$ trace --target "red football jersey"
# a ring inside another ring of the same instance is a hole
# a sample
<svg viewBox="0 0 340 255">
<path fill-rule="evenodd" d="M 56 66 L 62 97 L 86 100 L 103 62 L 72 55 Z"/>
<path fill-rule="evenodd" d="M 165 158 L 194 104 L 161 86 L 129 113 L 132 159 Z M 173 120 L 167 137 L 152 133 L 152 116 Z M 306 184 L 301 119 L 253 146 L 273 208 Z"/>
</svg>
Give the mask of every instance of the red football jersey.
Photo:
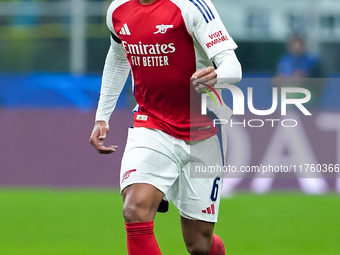
<svg viewBox="0 0 340 255">
<path fill-rule="evenodd" d="M 214 7 L 209 0 L 157 0 L 151 4 L 145 5 L 140 4 L 138 0 L 116 0 L 109 6 L 107 18 L 108 27 L 114 35 L 118 37 L 130 63 L 134 82 L 134 94 L 139 107 L 134 114 L 134 126 L 139 127 L 144 127 L 160 129 L 175 137 L 186 140 L 195 140 L 209 137 L 217 133 L 217 128 L 212 126 L 212 122 L 207 115 L 201 115 L 200 95 L 196 92 L 190 82 L 190 78 L 195 71 L 212 65 L 211 59 L 220 52 L 227 49 L 235 49 L 237 46 L 227 32 Z"/>
</svg>

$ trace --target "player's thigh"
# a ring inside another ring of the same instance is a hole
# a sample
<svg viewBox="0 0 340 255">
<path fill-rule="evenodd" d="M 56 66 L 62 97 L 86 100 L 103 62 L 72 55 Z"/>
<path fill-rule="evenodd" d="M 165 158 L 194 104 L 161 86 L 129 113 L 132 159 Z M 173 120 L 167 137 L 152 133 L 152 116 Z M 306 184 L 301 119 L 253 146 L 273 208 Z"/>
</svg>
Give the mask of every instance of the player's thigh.
<svg viewBox="0 0 340 255">
<path fill-rule="evenodd" d="M 170 157 L 170 153 L 166 151 L 164 144 L 171 142 L 166 140 L 166 137 L 162 136 L 158 131 L 142 128 L 130 128 L 127 144 L 122 160 L 121 168 L 120 181 L 121 190 L 124 202 L 124 217 L 127 222 L 133 221 L 137 221 L 153 220 L 154 215 L 161 200 L 179 176 L 179 169 L 175 161 Z"/>
<path fill-rule="evenodd" d="M 201 221 L 197 220 L 192 220 L 182 217 L 181 218 L 181 225 L 183 238 L 187 248 L 189 252 L 198 251 L 209 251 L 210 248 L 212 244 L 213 239 L 214 223 Z"/>
</svg>

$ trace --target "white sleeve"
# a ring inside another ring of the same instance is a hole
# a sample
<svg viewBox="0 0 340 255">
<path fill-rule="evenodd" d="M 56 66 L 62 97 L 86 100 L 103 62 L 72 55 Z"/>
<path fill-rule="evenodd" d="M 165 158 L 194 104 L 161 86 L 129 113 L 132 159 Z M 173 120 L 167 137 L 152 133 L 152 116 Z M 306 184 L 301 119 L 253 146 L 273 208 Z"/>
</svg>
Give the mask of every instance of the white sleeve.
<svg viewBox="0 0 340 255">
<path fill-rule="evenodd" d="M 95 121 L 104 121 L 108 122 L 113 111 L 115 107 L 119 96 L 122 90 L 127 79 L 128 75 L 130 71 L 130 66 L 125 53 L 122 46 L 116 42 L 111 39 L 111 45 L 107 55 L 104 67 L 101 88 L 97 111 Z"/>
<path fill-rule="evenodd" d="M 218 83 L 219 84 L 234 84 L 239 83 L 242 77 L 242 70 L 241 65 L 237 58 L 235 53 L 234 50 L 224 50 L 213 57 L 212 60 L 215 64 L 217 68 L 215 71 L 217 73 Z"/>
<path fill-rule="evenodd" d="M 211 59 L 215 56 L 222 51 L 227 50 L 234 50 L 238 47 L 234 41 L 227 31 L 216 10 L 214 6 L 210 0 L 201 0 L 197 2 L 199 2 L 193 10 L 194 14 L 193 29 L 194 34 L 197 40 L 209 58 Z"/>
</svg>

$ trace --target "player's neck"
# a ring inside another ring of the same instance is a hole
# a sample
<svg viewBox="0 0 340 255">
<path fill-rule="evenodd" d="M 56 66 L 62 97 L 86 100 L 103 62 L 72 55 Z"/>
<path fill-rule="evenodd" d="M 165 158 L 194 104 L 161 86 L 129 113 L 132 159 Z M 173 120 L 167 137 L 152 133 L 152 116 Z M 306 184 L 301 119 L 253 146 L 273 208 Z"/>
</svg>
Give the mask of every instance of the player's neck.
<svg viewBox="0 0 340 255">
<path fill-rule="evenodd" d="M 137 0 L 142 4 L 150 4 L 158 0 Z"/>
</svg>

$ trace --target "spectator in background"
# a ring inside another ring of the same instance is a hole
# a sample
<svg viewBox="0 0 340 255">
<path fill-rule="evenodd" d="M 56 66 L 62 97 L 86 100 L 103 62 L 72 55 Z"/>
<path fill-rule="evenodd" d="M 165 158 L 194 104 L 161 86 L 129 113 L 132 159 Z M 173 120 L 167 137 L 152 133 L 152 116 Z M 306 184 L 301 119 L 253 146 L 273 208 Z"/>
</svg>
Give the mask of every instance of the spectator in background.
<svg viewBox="0 0 340 255">
<path fill-rule="evenodd" d="M 287 52 L 282 55 L 278 62 L 277 69 L 277 73 L 274 80 L 274 84 L 279 87 L 286 86 L 291 86 L 302 87 L 307 88 L 312 93 L 312 98 L 308 106 L 316 106 L 319 100 L 318 99 L 320 92 L 321 87 L 319 79 L 305 79 L 308 78 L 319 78 L 321 77 L 319 65 L 319 60 L 318 56 L 311 54 L 306 51 L 306 42 L 301 36 L 295 35 L 290 38 L 287 44 Z"/>
<path fill-rule="evenodd" d="M 277 72 L 279 77 L 290 78 L 304 78 L 313 77 L 318 74 L 316 74 L 318 62 L 318 57 L 313 55 L 306 52 L 306 45 L 305 41 L 302 37 L 295 35 L 289 41 L 287 45 L 287 53 L 283 54 L 279 61 L 277 68 Z"/>
</svg>

